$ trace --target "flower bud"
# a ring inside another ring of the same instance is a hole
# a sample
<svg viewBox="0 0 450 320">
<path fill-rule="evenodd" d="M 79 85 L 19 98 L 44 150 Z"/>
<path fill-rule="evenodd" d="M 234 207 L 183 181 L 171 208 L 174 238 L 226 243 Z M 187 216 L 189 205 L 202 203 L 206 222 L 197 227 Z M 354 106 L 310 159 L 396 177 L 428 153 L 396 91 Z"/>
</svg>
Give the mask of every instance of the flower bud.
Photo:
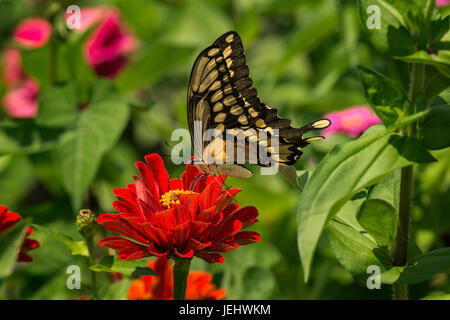
<svg viewBox="0 0 450 320">
<path fill-rule="evenodd" d="M 96 218 L 94 213 L 91 210 L 87 209 L 82 209 L 77 216 L 76 221 L 76 226 L 78 231 L 85 237 L 90 237 L 94 235 Z"/>
</svg>

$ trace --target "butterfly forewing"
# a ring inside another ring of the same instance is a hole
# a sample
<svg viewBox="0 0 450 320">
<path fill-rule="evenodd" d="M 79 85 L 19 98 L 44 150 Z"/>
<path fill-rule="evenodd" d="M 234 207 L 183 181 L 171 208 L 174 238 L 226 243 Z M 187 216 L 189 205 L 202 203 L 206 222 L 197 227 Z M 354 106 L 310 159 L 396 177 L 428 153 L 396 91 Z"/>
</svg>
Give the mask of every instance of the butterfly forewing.
<svg viewBox="0 0 450 320">
<path fill-rule="evenodd" d="M 193 144 L 202 147 L 201 160 L 207 163 L 228 164 L 222 168 L 230 172 L 236 171 L 237 175 L 248 176 L 241 167 L 233 169 L 231 163 L 254 163 L 265 166 L 273 162 L 287 165 L 294 164 L 302 154 L 301 149 L 309 143 L 314 138 L 304 139 L 303 135 L 310 130 L 326 128 L 330 123 L 327 119 L 319 120 L 300 128 L 292 128 L 290 119 L 283 119 L 279 117 L 277 111 L 260 102 L 249 74 L 243 47 L 240 37 L 236 32 L 232 31 L 226 33 L 216 40 L 213 45 L 202 51 L 196 60 L 191 74 L 188 91 L 188 122 Z M 203 134 L 209 129 L 216 129 L 214 138 L 203 141 Z M 233 135 L 233 128 L 237 139 L 228 140 L 227 133 Z M 201 127 L 197 128 L 194 121 L 201 121 Z M 245 154 L 239 159 L 239 154 L 243 150 Z M 242 138 L 242 133 L 246 138 L 238 140 L 237 135 Z M 272 141 L 278 141 L 276 148 Z M 314 137 L 318 139 L 323 137 Z"/>
</svg>

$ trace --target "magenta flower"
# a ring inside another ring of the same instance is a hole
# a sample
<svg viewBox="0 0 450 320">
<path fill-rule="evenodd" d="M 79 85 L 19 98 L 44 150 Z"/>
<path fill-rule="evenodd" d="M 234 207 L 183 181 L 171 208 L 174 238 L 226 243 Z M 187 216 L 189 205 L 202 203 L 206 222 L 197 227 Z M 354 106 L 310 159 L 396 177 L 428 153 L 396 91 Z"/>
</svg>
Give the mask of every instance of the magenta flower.
<svg viewBox="0 0 450 320">
<path fill-rule="evenodd" d="M 22 69 L 21 64 L 21 58 L 19 49 L 10 48 L 6 48 L 3 53 L 3 80 L 7 87 L 13 87 L 18 85 L 21 81 L 25 79 L 25 75 Z"/>
<path fill-rule="evenodd" d="M 50 36 L 52 29 L 51 24 L 45 20 L 38 18 L 30 18 L 22 21 L 16 28 L 14 33 L 13 38 L 16 42 L 28 48 L 36 48 L 40 47 L 45 44 L 48 40 Z"/>
<path fill-rule="evenodd" d="M 322 135 L 329 136 L 336 133 L 344 133 L 352 137 L 357 137 L 361 134 L 368 128 L 373 125 L 381 122 L 379 118 L 372 111 L 369 106 L 355 106 L 339 111 L 334 111 L 323 116 L 330 120 L 332 124 L 329 127 L 322 131 Z"/>
<path fill-rule="evenodd" d="M 17 87 L 7 92 L 3 98 L 3 102 L 6 113 L 11 117 L 16 118 L 32 118 L 37 115 L 38 107 L 38 87 L 33 81 L 29 79 L 22 83 Z"/>
<path fill-rule="evenodd" d="M 441 7 L 446 6 L 450 4 L 450 0 L 436 0 L 436 5 L 437 7 Z"/>
<path fill-rule="evenodd" d="M 125 28 L 117 11 L 112 9 L 101 8 L 86 8 L 81 11 L 82 20 L 81 23 L 81 30 L 84 30 L 100 20 L 100 25 L 94 30 L 92 35 L 86 44 L 85 53 L 86 59 L 89 65 L 94 68 L 97 74 L 104 77 L 113 78 L 125 67 L 128 62 L 129 54 L 137 48 L 137 39 Z"/>
</svg>

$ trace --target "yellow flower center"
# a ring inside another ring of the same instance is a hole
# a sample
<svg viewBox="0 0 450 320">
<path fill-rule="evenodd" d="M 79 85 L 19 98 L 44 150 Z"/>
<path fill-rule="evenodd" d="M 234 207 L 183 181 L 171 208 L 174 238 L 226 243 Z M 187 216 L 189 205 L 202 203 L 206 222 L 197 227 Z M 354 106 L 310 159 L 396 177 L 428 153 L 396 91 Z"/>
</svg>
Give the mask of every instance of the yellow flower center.
<svg viewBox="0 0 450 320">
<path fill-rule="evenodd" d="M 185 190 L 181 190 L 177 189 L 175 190 L 170 190 L 161 196 L 160 203 L 164 206 L 168 208 L 170 208 L 171 204 L 177 203 L 178 205 L 180 202 L 180 197 L 184 194 L 195 194 L 196 192 Z"/>
</svg>

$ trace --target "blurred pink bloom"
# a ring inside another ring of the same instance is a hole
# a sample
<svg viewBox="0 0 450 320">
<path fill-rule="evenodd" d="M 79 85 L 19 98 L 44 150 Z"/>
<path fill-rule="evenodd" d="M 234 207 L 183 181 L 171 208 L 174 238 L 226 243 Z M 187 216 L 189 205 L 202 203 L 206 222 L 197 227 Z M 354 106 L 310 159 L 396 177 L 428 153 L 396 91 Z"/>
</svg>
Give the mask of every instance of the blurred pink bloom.
<svg viewBox="0 0 450 320">
<path fill-rule="evenodd" d="M 7 92 L 3 99 L 3 102 L 6 113 L 11 117 L 16 118 L 31 118 L 37 116 L 38 106 L 38 86 L 31 80 L 27 80 L 19 86 Z"/>
<path fill-rule="evenodd" d="M 81 30 L 85 29 L 95 23 L 100 19 L 100 24 L 93 32 L 86 45 L 85 51 L 86 59 L 89 65 L 94 68 L 98 75 L 111 78 L 115 77 L 123 68 L 128 63 L 128 55 L 137 48 L 137 39 L 125 28 L 117 11 L 113 9 L 105 9 L 101 8 L 87 8 L 81 10 Z"/>
<path fill-rule="evenodd" d="M 322 135 L 329 136 L 335 133 L 344 133 L 352 137 L 357 137 L 361 134 L 368 128 L 373 125 L 381 122 L 379 118 L 371 111 L 370 107 L 366 106 L 354 106 L 341 111 L 334 111 L 323 116 L 330 120 L 332 124 L 327 128 L 322 131 Z"/>
<path fill-rule="evenodd" d="M 74 31 L 79 32 L 83 32 L 96 23 L 100 23 L 105 17 L 107 13 L 107 12 L 112 10 L 107 7 L 90 7 L 86 8 L 83 8 L 80 13 L 80 28 L 78 29 L 74 29 Z M 73 15 L 71 14 L 63 13 L 65 14 L 65 18 L 68 19 Z"/>
<path fill-rule="evenodd" d="M 25 78 L 25 75 L 22 69 L 21 64 L 21 58 L 19 49 L 9 48 L 5 48 L 3 55 L 3 79 L 7 87 L 11 87 L 16 86 L 19 82 Z"/>
<path fill-rule="evenodd" d="M 50 36 L 52 29 L 51 24 L 45 20 L 38 18 L 30 18 L 22 21 L 16 28 L 14 33 L 13 38 L 16 42 L 28 48 L 37 48 L 45 44 L 48 40 Z"/>
<path fill-rule="evenodd" d="M 436 0 L 436 6 L 439 7 L 446 6 L 450 4 L 450 0 Z"/>
</svg>

